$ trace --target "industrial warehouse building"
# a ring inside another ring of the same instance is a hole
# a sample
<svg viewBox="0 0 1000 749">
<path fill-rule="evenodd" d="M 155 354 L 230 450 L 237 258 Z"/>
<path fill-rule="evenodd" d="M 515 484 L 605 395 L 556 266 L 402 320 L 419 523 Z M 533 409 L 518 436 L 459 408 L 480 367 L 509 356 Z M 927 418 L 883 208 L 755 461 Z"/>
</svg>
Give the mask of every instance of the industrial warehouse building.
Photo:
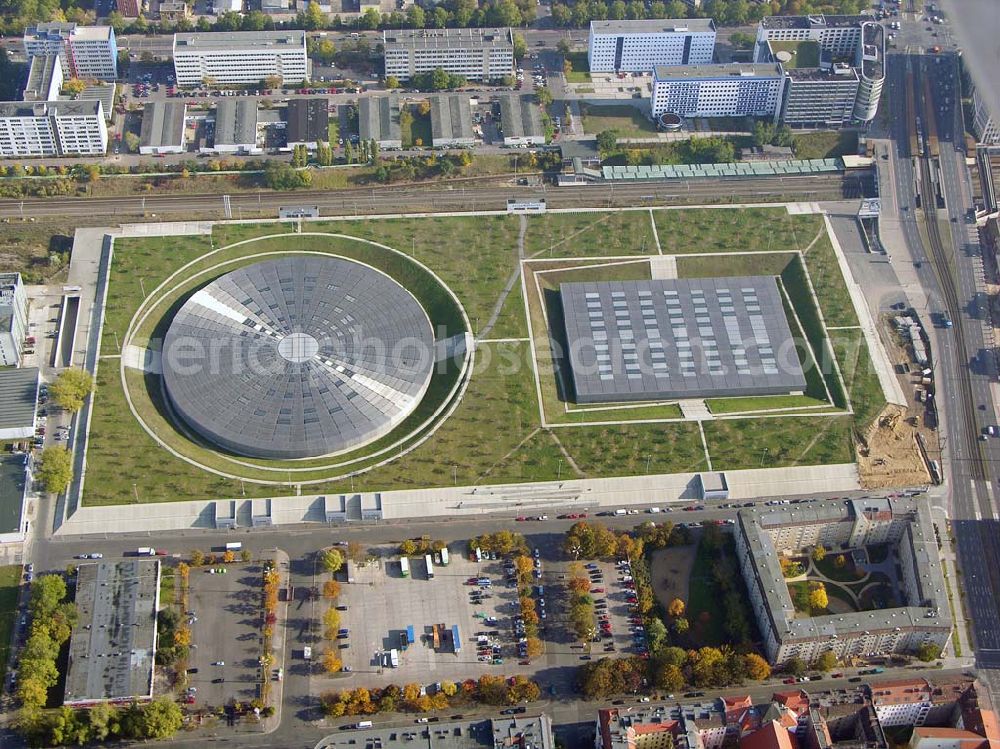
<svg viewBox="0 0 1000 749">
<path fill-rule="evenodd" d="M 74 706 L 89 705 L 104 701 L 123 702 L 150 700 L 153 695 L 153 677 L 156 642 L 156 618 L 159 600 L 160 561 L 156 559 L 134 558 L 80 565 L 77 572 L 75 603 L 80 617 L 71 635 L 63 704 Z"/>
<path fill-rule="evenodd" d="M 186 103 L 177 101 L 169 102 L 151 101 L 144 106 L 141 125 L 139 153 L 143 155 L 168 154 L 177 154 L 184 153 L 186 149 L 185 120 L 186 114 Z"/>
<path fill-rule="evenodd" d="M 546 141 L 544 128 L 542 124 L 540 110 L 533 97 L 510 93 L 500 96 L 501 127 L 505 146 L 521 146 L 544 145 Z"/>
<path fill-rule="evenodd" d="M 263 149 L 258 145 L 257 122 L 257 104 L 254 99 L 224 99 L 219 101 L 216 107 L 214 141 L 213 151 L 217 153 L 259 154 Z"/>
<path fill-rule="evenodd" d="M 436 147 L 451 148 L 473 147 L 476 143 L 472 122 L 472 111 L 469 96 L 465 94 L 446 94 L 431 97 L 431 111 L 432 145 Z"/>
<path fill-rule="evenodd" d="M 383 31 L 385 63 L 385 75 L 395 77 L 402 81 L 440 68 L 449 73 L 462 76 L 471 80 L 498 80 L 514 74 L 514 53 L 513 34 L 510 28 L 450 28 L 446 29 L 392 29 Z"/>
<path fill-rule="evenodd" d="M 317 98 L 309 99 L 293 99 L 289 101 L 286 110 L 286 122 L 287 148 L 292 149 L 298 145 L 303 145 L 311 150 L 315 149 L 320 141 L 327 142 L 329 138 L 329 115 L 326 99 Z"/>
<path fill-rule="evenodd" d="M 298 84 L 309 78 L 310 66 L 307 55 L 305 32 L 296 30 L 272 31 L 196 33 L 176 33 L 173 38 L 173 59 L 177 86 L 199 86 L 208 78 L 216 84 L 259 85 L 269 77 L 275 76 L 281 79 L 283 85 Z"/>
<path fill-rule="evenodd" d="M 740 510 L 735 535 L 737 556 L 768 658 L 772 663 L 783 663 L 795 655 L 808 663 L 829 650 L 839 659 L 914 652 L 921 644 L 932 643 L 944 649 L 951 635 L 952 621 L 930 511 L 926 502 L 907 497 L 891 498 L 878 497 L 804 504 L 765 510 Z M 797 614 L 779 561 L 781 557 L 802 556 L 818 545 L 833 552 L 861 555 L 868 564 L 867 546 L 888 545 L 900 578 L 894 593 L 901 599 L 897 607 L 804 617 Z"/>
<path fill-rule="evenodd" d="M 362 141 L 375 141 L 381 149 L 400 149 L 402 145 L 400 121 L 400 105 L 398 96 L 367 96 L 360 98 L 358 106 L 359 120 L 359 136 Z"/>
<path fill-rule="evenodd" d="M 577 403 L 595 403 L 794 393 L 804 392 L 806 383 L 774 276 L 749 276 L 745 277 L 562 283 L 560 289 L 568 356 Z"/>
<path fill-rule="evenodd" d="M 713 19 L 666 19 L 652 20 L 590 21 L 588 56 L 590 72 L 618 72 L 649 73 L 658 65 L 708 64 L 712 62 L 716 39 L 716 28 Z"/>
</svg>

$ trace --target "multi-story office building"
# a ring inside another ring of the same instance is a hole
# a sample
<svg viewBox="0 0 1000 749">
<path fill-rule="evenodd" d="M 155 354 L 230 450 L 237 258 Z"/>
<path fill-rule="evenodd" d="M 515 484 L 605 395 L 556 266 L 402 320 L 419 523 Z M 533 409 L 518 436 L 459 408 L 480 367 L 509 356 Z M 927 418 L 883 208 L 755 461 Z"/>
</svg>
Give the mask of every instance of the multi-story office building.
<svg viewBox="0 0 1000 749">
<path fill-rule="evenodd" d="M 259 83 L 271 76 L 278 76 L 284 84 L 298 84 L 309 77 L 309 62 L 307 56 L 305 32 L 297 30 L 282 31 L 195 33 L 178 33 L 174 35 L 173 52 L 175 77 L 178 86 L 196 86 L 208 81 L 217 84 L 253 85 Z"/>
<path fill-rule="evenodd" d="M 716 33 L 714 21 L 710 19 L 666 19 L 668 20 L 592 21 L 590 25 L 588 56 L 590 72 L 617 72 L 650 73 L 657 65 L 693 65 L 708 64 L 713 61 Z"/>
<path fill-rule="evenodd" d="M 82 155 L 104 155 L 107 149 L 108 133 L 101 102 L 96 100 L 37 102 L 0 102 L 0 156 L 9 158 L 14 157 L 67 156 Z"/>
<path fill-rule="evenodd" d="M 838 127 L 851 122 L 865 124 L 876 116 L 884 80 L 885 35 L 883 27 L 866 16 L 826 16 L 819 14 L 814 16 L 770 17 L 762 19 L 758 28 L 754 56 L 756 62 L 777 62 L 782 64 L 789 78 L 785 96 L 796 97 L 782 106 L 791 115 L 781 118 L 789 125 Z M 853 102 L 845 119 L 840 119 L 839 109 L 846 91 L 852 87 L 845 66 L 852 68 L 857 81 Z"/>
<path fill-rule="evenodd" d="M 22 97 L 24 101 L 51 101 L 57 99 L 64 80 L 58 55 L 39 55 L 31 58 L 28 78 Z"/>
<path fill-rule="evenodd" d="M 652 97 L 652 113 L 655 118 L 666 111 L 685 117 L 724 117 L 733 116 L 776 117 L 780 107 L 785 79 L 780 65 L 772 63 L 753 64 L 745 63 L 675 66 L 657 66 L 654 70 Z"/>
<path fill-rule="evenodd" d="M 385 55 L 385 74 L 403 80 L 438 69 L 473 80 L 497 80 L 514 74 L 514 55 L 513 36 L 510 28 L 455 28 L 451 29 L 395 29 L 382 32 Z"/>
<path fill-rule="evenodd" d="M 858 93 L 859 79 L 855 69 L 843 63 L 838 63 L 829 69 L 815 68 L 785 70 L 787 79 L 780 120 L 789 126 L 840 128 L 851 121 Z"/>
<path fill-rule="evenodd" d="M 837 503 L 818 503 L 774 510 L 741 510 L 734 534 L 737 556 L 768 658 L 778 664 L 796 656 L 808 662 L 828 651 L 841 658 L 913 652 L 922 644 L 934 644 L 943 649 L 950 640 L 952 621 L 928 504 L 910 499 L 867 498 Z M 848 554 L 865 554 L 865 546 L 888 544 L 899 569 L 898 604 L 894 607 L 804 617 L 796 612 L 779 560 L 783 556 L 800 555 L 816 545 Z"/>
<path fill-rule="evenodd" d="M 55 55 L 59 57 L 65 77 L 114 81 L 117 77 L 117 57 L 118 53 L 114 29 L 109 26 L 79 26 L 74 23 L 40 23 L 26 29 L 23 40 L 26 57 Z"/>
<path fill-rule="evenodd" d="M 998 127 L 986 100 L 979 94 L 978 90 L 973 90 L 974 121 L 973 119 L 974 129 L 979 142 L 988 145 L 995 145 L 1000 143 L 1000 127 Z"/>
<path fill-rule="evenodd" d="M 0 366 L 18 366 L 21 358 L 22 346 L 28 331 L 27 308 L 27 299 L 20 273 L 0 273 Z"/>
</svg>

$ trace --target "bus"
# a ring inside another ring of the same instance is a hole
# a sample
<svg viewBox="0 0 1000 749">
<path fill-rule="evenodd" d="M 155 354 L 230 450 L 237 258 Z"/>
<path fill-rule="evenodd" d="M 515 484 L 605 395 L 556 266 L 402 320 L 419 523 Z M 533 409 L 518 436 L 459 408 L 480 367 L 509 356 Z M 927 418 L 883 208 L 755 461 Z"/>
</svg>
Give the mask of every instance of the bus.
<svg viewBox="0 0 1000 749">
<path fill-rule="evenodd" d="M 425 562 L 427 573 L 428 579 L 434 579 L 434 569 L 432 559 L 430 554 L 425 554 Z"/>
<path fill-rule="evenodd" d="M 410 577 L 410 568 L 409 561 L 407 557 L 402 557 L 400 560 L 401 573 L 403 577 Z"/>
</svg>

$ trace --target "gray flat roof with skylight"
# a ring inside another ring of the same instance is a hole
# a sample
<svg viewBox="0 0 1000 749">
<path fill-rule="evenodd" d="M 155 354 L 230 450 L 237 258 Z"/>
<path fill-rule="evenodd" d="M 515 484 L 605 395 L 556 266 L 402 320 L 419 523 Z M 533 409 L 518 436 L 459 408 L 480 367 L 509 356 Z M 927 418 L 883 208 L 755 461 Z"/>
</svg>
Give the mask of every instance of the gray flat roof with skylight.
<svg viewBox="0 0 1000 749">
<path fill-rule="evenodd" d="M 805 391 L 805 380 L 775 278 L 771 276 L 563 283 L 560 288 L 570 369 L 577 403 L 592 403 L 779 394 Z"/>
</svg>

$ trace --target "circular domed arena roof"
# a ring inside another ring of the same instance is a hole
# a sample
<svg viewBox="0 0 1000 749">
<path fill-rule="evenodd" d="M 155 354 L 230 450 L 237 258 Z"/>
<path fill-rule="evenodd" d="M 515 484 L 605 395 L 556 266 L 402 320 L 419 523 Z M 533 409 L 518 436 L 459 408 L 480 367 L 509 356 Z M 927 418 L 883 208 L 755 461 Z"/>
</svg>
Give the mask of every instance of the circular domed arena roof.
<svg viewBox="0 0 1000 749">
<path fill-rule="evenodd" d="M 233 453 L 263 458 L 286 459 L 317 457 L 357 447 L 386 434 L 416 408 L 429 384 L 434 362 L 434 339 L 429 319 L 417 300 L 393 279 L 366 265 L 337 257 L 293 255 L 250 265 L 223 275 L 193 294 L 173 317 L 164 341 L 162 363 L 164 382 L 172 407 L 191 428 L 207 440 Z"/>
</svg>

